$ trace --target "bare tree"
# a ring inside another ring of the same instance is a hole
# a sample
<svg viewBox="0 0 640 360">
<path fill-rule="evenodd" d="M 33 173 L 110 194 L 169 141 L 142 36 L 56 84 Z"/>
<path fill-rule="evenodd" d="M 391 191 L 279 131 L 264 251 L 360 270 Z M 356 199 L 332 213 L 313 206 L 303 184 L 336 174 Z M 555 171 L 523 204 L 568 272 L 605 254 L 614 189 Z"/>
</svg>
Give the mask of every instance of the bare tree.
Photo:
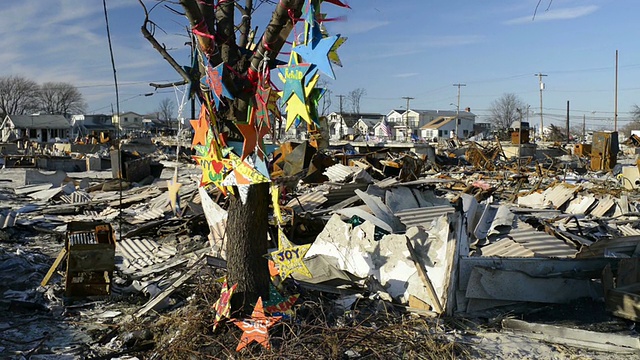
<svg viewBox="0 0 640 360">
<path fill-rule="evenodd" d="M 0 114 L 3 118 L 7 115 L 20 115 L 37 110 L 37 98 L 39 87 L 36 82 L 20 76 L 6 76 L 4 77 L 0 77 Z"/>
<path fill-rule="evenodd" d="M 217 134 L 227 132 L 230 138 L 244 139 L 237 125 L 246 122 L 249 107 L 255 100 L 260 69 L 274 69 L 277 63 L 276 58 L 301 15 L 305 0 L 281 0 L 277 3 L 271 0 L 245 0 L 243 5 L 241 1 L 179 0 L 196 41 L 190 43 L 197 46 L 198 66 L 192 66 L 187 70 L 179 65 L 153 36 L 155 25 L 149 18 L 149 14 L 143 0 L 139 0 L 145 11 L 146 18 L 142 30 L 143 35 L 162 56 L 167 60 L 183 79 L 182 83 L 199 84 L 201 76 L 216 66 L 223 65 L 221 82 L 232 96 L 225 96 L 216 110 L 216 123 L 210 130 Z M 233 311 L 243 309 L 248 312 L 258 296 L 268 297 L 270 279 L 266 255 L 268 251 L 267 235 L 269 203 L 269 183 L 259 183 L 249 186 L 244 203 L 237 191 L 229 195 L 229 202 L 227 226 L 227 278 L 230 284 L 238 284 L 232 303 Z M 251 21 L 255 10 L 266 4 L 271 4 L 273 11 L 272 16 L 261 37 L 254 43 Z M 192 94 L 210 106 L 211 90 L 198 86 L 192 86 Z M 216 82 L 216 90 L 222 86 Z M 206 70 L 203 65 L 209 64 Z"/>
<path fill-rule="evenodd" d="M 171 120 L 175 112 L 175 104 L 170 98 L 166 98 L 161 100 L 156 111 L 159 120 L 164 122 L 171 131 L 172 128 L 172 124 Z"/>
<path fill-rule="evenodd" d="M 48 82 L 43 84 L 42 84 L 38 93 L 38 103 L 39 109 L 49 114 L 60 115 L 80 114 L 85 112 L 86 104 L 81 93 L 74 85 L 63 82 Z"/>
<path fill-rule="evenodd" d="M 621 131 L 627 134 L 631 134 L 631 131 L 636 130 L 640 130 L 640 108 L 638 105 L 634 104 L 631 109 L 632 121 L 628 123 L 621 128 Z"/>
<path fill-rule="evenodd" d="M 354 114 L 360 114 L 360 102 L 363 96 L 366 95 L 366 89 L 362 88 L 357 88 L 348 93 L 347 98 L 351 106 L 352 112 Z"/>
<path fill-rule="evenodd" d="M 526 109 L 526 104 L 516 95 L 512 93 L 506 93 L 500 98 L 494 101 L 491 106 L 489 120 L 497 130 L 504 130 L 509 128 L 514 121 L 519 121 L 521 116 L 519 109 Z"/>
<path fill-rule="evenodd" d="M 318 88 L 324 88 L 325 90 L 324 94 L 320 101 L 319 111 L 319 115 L 324 116 L 328 115 L 332 104 L 332 91 L 328 88 L 329 82 L 325 79 L 320 79 L 318 83 Z"/>
</svg>

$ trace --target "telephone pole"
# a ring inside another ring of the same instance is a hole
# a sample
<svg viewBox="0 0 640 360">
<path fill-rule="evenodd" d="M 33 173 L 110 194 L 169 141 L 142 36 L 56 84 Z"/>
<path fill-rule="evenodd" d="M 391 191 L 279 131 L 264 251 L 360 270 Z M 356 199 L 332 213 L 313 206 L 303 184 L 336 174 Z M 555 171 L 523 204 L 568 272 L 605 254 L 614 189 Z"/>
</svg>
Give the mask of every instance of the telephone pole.
<svg viewBox="0 0 640 360">
<path fill-rule="evenodd" d="M 342 137 L 342 128 L 344 120 L 343 117 L 343 98 L 346 96 L 344 95 L 335 95 L 339 98 L 339 102 L 340 122 L 340 126 L 338 136 L 340 140 Z"/>
<path fill-rule="evenodd" d="M 458 88 L 457 95 L 457 109 L 456 114 L 455 133 L 455 138 L 458 139 L 459 137 L 458 129 L 458 125 L 460 121 L 459 117 L 460 101 L 460 88 L 467 85 L 467 84 L 463 84 L 457 83 L 458 84 L 452 84 Z"/>
<path fill-rule="evenodd" d="M 405 114 L 406 112 L 406 124 L 405 122 L 406 128 L 405 135 L 406 139 L 404 140 L 409 141 L 409 115 L 408 113 L 410 104 L 410 100 L 415 99 L 412 97 L 408 97 L 404 96 L 406 97 L 401 97 L 407 101 L 406 109 Z"/>
<path fill-rule="evenodd" d="M 543 138 L 544 132 L 543 111 L 543 97 L 544 83 L 542 82 L 542 78 L 543 76 L 547 76 L 546 74 L 538 73 L 533 76 L 538 76 L 539 80 L 540 94 L 540 135 L 542 140 Z"/>
</svg>

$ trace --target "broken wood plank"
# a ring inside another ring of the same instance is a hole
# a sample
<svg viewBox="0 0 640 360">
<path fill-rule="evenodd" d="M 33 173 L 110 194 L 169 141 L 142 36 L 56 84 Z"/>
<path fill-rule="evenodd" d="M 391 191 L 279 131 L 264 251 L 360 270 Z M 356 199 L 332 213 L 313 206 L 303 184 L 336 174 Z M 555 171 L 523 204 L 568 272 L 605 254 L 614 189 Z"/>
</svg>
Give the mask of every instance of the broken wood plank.
<svg viewBox="0 0 640 360">
<path fill-rule="evenodd" d="M 170 285 L 151 299 L 141 308 L 134 314 L 134 317 L 139 317 L 145 314 L 174 292 L 178 288 L 184 283 L 200 269 L 205 263 L 206 255 L 202 255 L 191 267 L 191 268 L 184 273 L 179 277 Z"/>
<path fill-rule="evenodd" d="M 548 342 L 593 350 L 620 353 L 640 353 L 640 339 L 632 336 L 597 332 L 552 325 L 531 323 L 525 321 L 514 319 L 504 319 L 502 322 L 502 328 L 508 331 Z"/>
<path fill-rule="evenodd" d="M 67 254 L 67 249 L 63 247 L 52 265 L 45 276 L 41 282 L 40 286 L 46 286 L 52 276 L 58 267 L 62 262 L 65 258 Z"/>
<path fill-rule="evenodd" d="M 429 295 L 433 303 L 435 310 L 439 314 L 443 312 L 443 308 L 434 287 L 425 270 L 423 265 L 420 261 L 411 242 L 407 237 L 407 247 L 410 253 L 411 258 L 415 264 L 419 275 L 426 287 Z"/>
<path fill-rule="evenodd" d="M 640 283 L 638 283 L 627 286 L 608 290 L 605 300 L 605 308 L 616 316 L 635 321 L 640 321 Z"/>
<path fill-rule="evenodd" d="M 373 196 L 356 188 L 355 192 L 365 203 L 371 210 L 375 216 L 381 220 L 386 223 L 393 229 L 393 233 L 397 233 L 405 229 L 404 225 L 400 221 L 392 212 L 387 205 L 382 202 L 382 199 L 376 196 Z"/>
</svg>

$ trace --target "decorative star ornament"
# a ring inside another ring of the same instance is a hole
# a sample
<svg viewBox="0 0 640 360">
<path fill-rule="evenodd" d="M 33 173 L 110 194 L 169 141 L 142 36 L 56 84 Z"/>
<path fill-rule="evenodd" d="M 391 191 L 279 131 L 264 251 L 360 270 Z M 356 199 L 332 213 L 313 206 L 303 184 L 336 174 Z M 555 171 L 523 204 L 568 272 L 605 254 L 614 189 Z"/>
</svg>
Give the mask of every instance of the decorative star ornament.
<svg viewBox="0 0 640 360">
<path fill-rule="evenodd" d="M 192 144 L 192 149 L 197 145 L 207 145 L 207 135 L 209 131 L 209 122 L 207 118 L 207 114 L 206 105 L 202 104 L 199 117 L 197 120 L 190 120 L 190 123 L 195 132 L 193 137 Z"/>
<path fill-rule="evenodd" d="M 213 330 L 214 332 L 216 329 L 218 324 L 222 318 L 229 318 L 231 306 L 230 305 L 230 300 L 233 294 L 236 289 L 238 284 L 234 284 L 230 289 L 226 280 L 226 278 L 221 289 L 220 297 L 213 306 L 215 312 L 215 316 Z"/>
<path fill-rule="evenodd" d="M 294 245 L 289 241 L 280 227 L 278 229 L 278 249 L 270 253 L 272 259 L 277 265 L 283 280 L 294 272 L 297 272 L 308 277 L 313 277 L 304 263 L 303 259 L 312 244 L 300 245 L 301 246 Z"/>
<path fill-rule="evenodd" d="M 266 316 L 264 312 L 262 297 L 258 298 L 258 299 L 250 319 L 245 319 L 241 321 L 233 321 L 237 326 L 244 331 L 236 350 L 238 352 L 254 341 L 258 343 L 267 349 L 271 348 L 269 340 L 268 329 L 281 320 L 282 316 Z"/>
<path fill-rule="evenodd" d="M 329 53 L 341 35 L 336 35 L 321 39 L 315 46 L 313 43 L 300 45 L 297 46 L 292 50 L 302 57 L 305 62 L 316 65 L 319 70 L 334 80 L 336 78 L 329 59 Z"/>
<path fill-rule="evenodd" d="M 329 52 L 328 57 L 330 61 L 338 66 L 342 67 L 342 63 L 337 52 L 338 48 L 346 42 L 347 38 L 345 37 L 339 37 L 337 41 L 335 43 L 331 48 Z"/>
<path fill-rule="evenodd" d="M 270 284 L 269 300 L 264 302 L 264 310 L 272 315 L 281 316 L 285 319 L 290 319 L 294 314 L 292 308 L 295 303 L 301 294 L 297 294 L 287 297 L 289 298 L 284 298 L 279 292 L 273 284 Z"/>
<path fill-rule="evenodd" d="M 233 95 L 232 95 L 224 84 L 222 80 L 223 73 L 225 64 L 221 63 L 215 67 L 207 66 L 207 75 L 204 79 L 204 85 L 208 86 L 212 93 L 214 98 L 215 108 L 217 109 L 219 108 L 219 104 L 223 96 L 229 99 L 234 99 Z"/>
<path fill-rule="evenodd" d="M 306 96 L 302 101 L 296 97 L 291 97 L 287 102 L 287 116 L 285 129 L 288 130 L 295 122 L 298 117 L 302 119 L 306 122 L 310 124 L 314 121 L 311 115 L 311 109 Z M 305 93 L 309 94 L 318 82 L 320 75 L 316 73 L 305 87 Z"/>
<path fill-rule="evenodd" d="M 193 159 L 201 166 L 202 172 L 200 186 L 205 186 L 209 184 L 213 184 L 220 189 L 223 190 L 222 182 L 224 181 L 226 174 L 231 170 L 230 161 L 219 156 L 215 150 L 215 146 L 212 146 L 205 156 L 193 156 Z"/>
<path fill-rule="evenodd" d="M 305 96 L 303 87 L 304 87 L 306 76 L 313 77 L 317 71 L 316 67 L 313 67 L 309 64 L 297 64 L 295 65 L 279 66 L 278 69 L 280 71 L 279 76 L 283 83 L 283 89 L 281 98 L 283 102 L 287 102 L 290 98 L 294 97 L 303 102 L 304 102 Z"/>
<path fill-rule="evenodd" d="M 179 190 L 182 184 L 177 181 L 177 169 L 176 167 L 173 178 L 171 180 L 167 180 L 168 194 L 170 205 L 175 217 L 179 214 L 180 210 L 180 203 Z"/>
<path fill-rule="evenodd" d="M 235 123 L 236 127 L 243 137 L 243 146 L 240 160 L 244 160 L 250 153 L 254 152 L 258 142 L 258 132 L 256 128 L 255 121 L 255 110 L 253 106 L 249 105 L 247 113 L 248 120 L 247 123 Z"/>
</svg>

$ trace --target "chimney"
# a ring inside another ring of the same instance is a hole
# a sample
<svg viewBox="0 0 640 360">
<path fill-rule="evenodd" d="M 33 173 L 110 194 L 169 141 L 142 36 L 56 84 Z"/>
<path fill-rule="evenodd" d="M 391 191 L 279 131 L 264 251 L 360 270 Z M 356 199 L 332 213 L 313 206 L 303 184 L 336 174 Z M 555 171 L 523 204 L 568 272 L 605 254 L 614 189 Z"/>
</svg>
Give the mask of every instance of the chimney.
<svg viewBox="0 0 640 360">
<path fill-rule="evenodd" d="M 470 107 L 466 107 L 465 110 L 467 112 L 471 112 L 471 111 Z"/>
</svg>

